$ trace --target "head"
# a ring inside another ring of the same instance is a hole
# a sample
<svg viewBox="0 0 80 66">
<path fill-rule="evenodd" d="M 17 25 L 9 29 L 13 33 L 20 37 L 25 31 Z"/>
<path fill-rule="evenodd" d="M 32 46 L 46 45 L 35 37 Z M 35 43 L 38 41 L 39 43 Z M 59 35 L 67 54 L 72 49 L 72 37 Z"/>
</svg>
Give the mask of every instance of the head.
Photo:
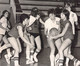
<svg viewBox="0 0 80 66">
<path fill-rule="evenodd" d="M 51 20 L 54 20 L 55 18 L 55 10 L 53 8 L 48 10 L 48 15 Z"/>
<path fill-rule="evenodd" d="M 21 14 L 20 18 L 20 22 L 24 25 L 28 24 L 29 20 L 29 15 L 25 14 Z"/>
<path fill-rule="evenodd" d="M 66 3 L 65 5 L 65 9 L 69 11 L 70 13 L 71 9 L 71 4 L 70 3 Z"/>
<path fill-rule="evenodd" d="M 53 37 L 59 34 L 59 31 L 55 28 L 51 28 L 49 32 L 49 34 L 52 38 Z"/>
<path fill-rule="evenodd" d="M 10 14 L 7 10 L 4 10 L 2 13 L 1 19 L 3 16 L 8 19 Z"/>
<path fill-rule="evenodd" d="M 56 9 L 55 7 L 56 17 L 59 17 L 60 19 L 60 15 L 62 10 L 60 7 L 57 7 Z"/>
<path fill-rule="evenodd" d="M 32 16 L 37 17 L 39 16 L 39 9 L 37 7 L 33 7 L 35 8 L 32 8 L 31 13 Z"/>
<path fill-rule="evenodd" d="M 70 14 L 68 10 L 64 9 L 63 9 L 61 13 L 61 19 L 63 20 L 67 19 L 65 20 L 69 20 L 69 16 Z"/>
</svg>

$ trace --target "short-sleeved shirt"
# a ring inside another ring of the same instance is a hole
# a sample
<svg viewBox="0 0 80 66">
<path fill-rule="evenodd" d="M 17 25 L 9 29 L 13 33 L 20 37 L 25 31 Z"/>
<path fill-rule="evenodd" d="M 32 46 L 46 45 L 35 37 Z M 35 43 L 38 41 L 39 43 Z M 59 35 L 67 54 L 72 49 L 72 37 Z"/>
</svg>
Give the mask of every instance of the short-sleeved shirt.
<svg viewBox="0 0 80 66">
<path fill-rule="evenodd" d="M 63 37 L 64 40 L 69 38 L 69 39 L 73 40 L 74 36 L 73 35 L 72 26 L 69 20 L 64 21 L 62 20 L 60 21 L 61 29 L 61 34 L 62 32 L 68 22 L 69 24 L 68 29 L 67 30 Z"/>
<path fill-rule="evenodd" d="M 73 34 L 75 34 L 75 22 L 79 21 L 78 20 L 76 13 L 75 13 L 71 11 L 70 13 L 69 20 L 71 22 L 73 31 Z"/>
<path fill-rule="evenodd" d="M 56 17 L 55 16 L 55 20 L 53 21 L 49 18 L 46 20 L 44 26 L 46 30 L 47 28 L 48 32 L 47 34 L 49 34 L 50 29 L 53 28 L 59 29 L 60 27 L 60 23 L 59 25 L 60 21 L 60 18 Z"/>
<path fill-rule="evenodd" d="M 2 27 L 7 28 L 7 19 L 4 17 L 3 16 L 0 20 L 0 22 L 2 26 Z M 1 28 L 0 29 L 0 34 L 6 35 L 5 34 L 6 30 L 5 30 Z"/>
<path fill-rule="evenodd" d="M 20 23 L 16 24 L 15 25 L 9 32 L 8 31 L 9 36 L 17 38 L 19 37 L 19 35 L 17 27 L 20 26 L 23 28 L 23 25 Z"/>
</svg>

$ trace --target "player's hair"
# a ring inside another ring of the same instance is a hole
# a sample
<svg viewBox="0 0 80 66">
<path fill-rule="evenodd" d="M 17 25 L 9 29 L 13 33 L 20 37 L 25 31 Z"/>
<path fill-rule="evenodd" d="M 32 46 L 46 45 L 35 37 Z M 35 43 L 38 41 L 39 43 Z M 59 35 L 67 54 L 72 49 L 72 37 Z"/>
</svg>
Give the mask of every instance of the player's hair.
<svg viewBox="0 0 80 66">
<path fill-rule="evenodd" d="M 69 21 L 69 16 L 70 14 L 68 10 L 64 9 L 63 8 L 62 12 L 66 17 Z"/>
<path fill-rule="evenodd" d="M 48 17 L 51 13 L 52 14 L 56 15 L 55 9 L 52 8 L 48 10 Z"/>
<path fill-rule="evenodd" d="M 7 18 L 9 21 L 10 15 L 10 13 L 6 10 L 5 9 L 2 13 L 1 18 L 0 16 L 0 20 L 4 15 L 7 11 L 8 13 L 8 17 Z"/>
<path fill-rule="evenodd" d="M 29 15 L 25 14 L 21 14 L 20 19 L 21 24 L 26 18 L 29 19 Z"/>
</svg>

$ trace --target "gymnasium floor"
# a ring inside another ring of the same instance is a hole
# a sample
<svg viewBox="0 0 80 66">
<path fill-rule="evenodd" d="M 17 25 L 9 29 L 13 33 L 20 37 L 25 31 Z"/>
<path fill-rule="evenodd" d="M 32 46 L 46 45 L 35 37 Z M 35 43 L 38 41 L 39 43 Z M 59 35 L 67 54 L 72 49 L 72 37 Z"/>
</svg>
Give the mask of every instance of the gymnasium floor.
<svg viewBox="0 0 80 66">
<path fill-rule="evenodd" d="M 41 53 L 38 55 L 39 61 L 39 63 L 32 64 L 30 65 L 26 65 L 25 62 L 26 64 L 25 59 L 26 61 L 25 56 L 25 51 L 24 53 L 25 49 L 23 49 L 23 53 L 20 54 L 20 65 L 23 66 L 50 66 L 49 58 L 49 54 L 50 50 L 49 48 L 44 48 L 46 49 L 43 49 Z M 80 60 L 80 48 L 74 48 L 73 53 L 74 56 Z M 10 66 L 8 65 L 7 64 L 4 57 L 5 51 L 4 51 L 2 55 L 2 59 L 0 59 L 0 66 Z M 71 61 L 70 60 L 69 66 L 73 66 L 73 62 Z M 9 65 L 12 66 L 14 65 Z"/>
</svg>

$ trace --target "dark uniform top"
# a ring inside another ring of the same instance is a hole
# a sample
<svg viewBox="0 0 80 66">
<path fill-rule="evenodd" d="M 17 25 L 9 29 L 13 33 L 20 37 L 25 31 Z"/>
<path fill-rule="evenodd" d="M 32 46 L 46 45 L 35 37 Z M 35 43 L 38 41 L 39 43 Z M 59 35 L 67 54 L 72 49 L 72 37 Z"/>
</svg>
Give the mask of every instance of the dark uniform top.
<svg viewBox="0 0 80 66">
<path fill-rule="evenodd" d="M 70 39 L 73 40 L 74 36 L 73 35 L 72 26 L 70 22 L 68 21 L 70 20 L 63 21 L 62 19 L 60 23 L 61 27 L 61 33 L 65 27 L 68 22 L 69 24 L 68 29 L 67 30 L 63 37 L 64 41 L 66 39 Z"/>
<path fill-rule="evenodd" d="M 30 33 L 39 34 L 39 30 L 40 26 L 39 20 L 35 20 L 35 22 L 29 27 L 28 27 L 27 31 Z"/>
<path fill-rule="evenodd" d="M 18 31 L 17 26 L 21 26 L 23 29 L 23 25 L 20 23 L 19 23 L 15 25 L 8 33 L 9 36 L 17 38 L 19 37 L 19 35 Z"/>
</svg>

